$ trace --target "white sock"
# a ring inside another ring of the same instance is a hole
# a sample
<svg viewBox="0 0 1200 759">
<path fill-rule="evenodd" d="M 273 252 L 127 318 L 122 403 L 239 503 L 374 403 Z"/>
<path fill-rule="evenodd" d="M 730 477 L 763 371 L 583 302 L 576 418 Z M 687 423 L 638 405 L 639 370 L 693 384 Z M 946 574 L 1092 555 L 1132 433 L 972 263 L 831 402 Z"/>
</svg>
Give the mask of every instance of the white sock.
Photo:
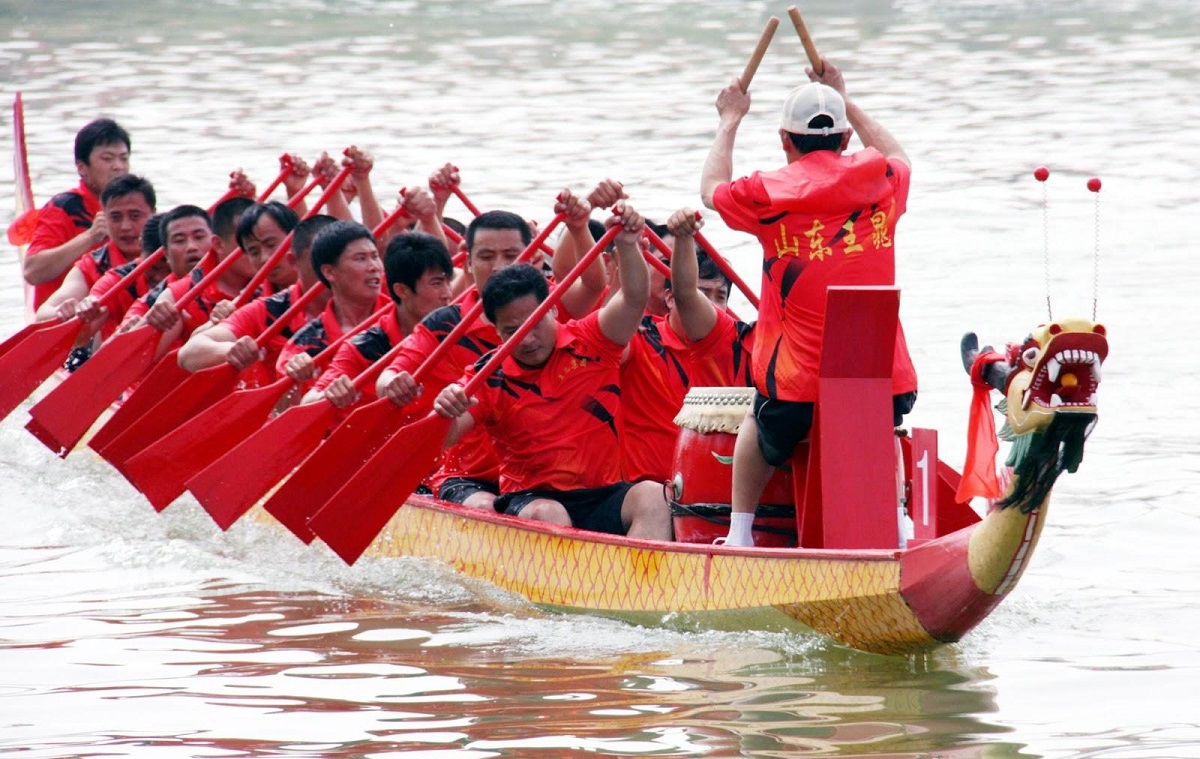
<svg viewBox="0 0 1200 759">
<path fill-rule="evenodd" d="M 753 546 L 752 527 L 754 516 L 753 512 L 732 512 L 729 532 L 726 538 L 725 545 L 732 546 Z"/>
</svg>

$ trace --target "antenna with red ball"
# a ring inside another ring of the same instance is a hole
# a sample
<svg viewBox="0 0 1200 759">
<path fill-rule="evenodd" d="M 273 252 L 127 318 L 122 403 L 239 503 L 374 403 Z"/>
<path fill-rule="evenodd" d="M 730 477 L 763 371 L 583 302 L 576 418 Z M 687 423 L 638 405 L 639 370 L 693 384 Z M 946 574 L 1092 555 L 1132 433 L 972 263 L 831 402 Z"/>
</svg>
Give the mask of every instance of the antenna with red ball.
<svg viewBox="0 0 1200 759">
<path fill-rule="evenodd" d="M 1093 307 L 1092 322 L 1097 319 L 1097 310 L 1099 279 L 1100 247 L 1099 241 L 1100 227 L 1100 199 L 1099 194 L 1102 184 L 1098 177 L 1092 177 L 1087 182 L 1087 188 L 1095 195 L 1094 264 L 1093 289 Z"/>
<path fill-rule="evenodd" d="M 1045 184 L 1050 174 L 1049 169 L 1044 166 L 1038 166 L 1033 173 L 1035 179 L 1041 184 L 1042 190 L 1043 247 L 1044 251 L 1044 273 L 1048 322 L 1053 320 L 1051 307 L 1050 286 L 1050 270 L 1048 236 L 1048 195 Z"/>
</svg>

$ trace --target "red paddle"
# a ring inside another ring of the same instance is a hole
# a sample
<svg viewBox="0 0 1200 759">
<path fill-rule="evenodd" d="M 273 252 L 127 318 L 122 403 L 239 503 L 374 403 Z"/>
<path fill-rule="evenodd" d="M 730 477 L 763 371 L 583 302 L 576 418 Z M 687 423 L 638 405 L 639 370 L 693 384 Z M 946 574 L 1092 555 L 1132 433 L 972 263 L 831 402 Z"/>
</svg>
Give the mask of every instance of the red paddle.
<svg viewBox="0 0 1200 759">
<path fill-rule="evenodd" d="M 147 413 L 161 398 L 192 375 L 179 366 L 177 360 L 178 348 L 174 348 L 158 361 L 109 419 L 88 441 L 88 446 L 102 455 L 105 448 L 131 424 Z M 289 207 L 294 207 L 317 186 L 318 182 L 315 178 L 286 202 Z M 286 172 L 291 172 L 291 158 L 285 154 L 280 160 L 285 169 L 267 190 L 272 192 L 286 177 Z M 258 202 L 265 202 L 268 196 L 266 192 L 258 196 Z M 240 248 L 229 257 L 241 255 Z"/>
<path fill-rule="evenodd" d="M 756 294 L 741 278 L 703 235 L 697 232 L 695 238 L 697 242 L 723 274 L 740 290 L 757 310 L 759 304 L 759 300 Z M 647 226 L 645 230 L 645 235 L 652 245 L 669 257 L 674 253 L 666 242 Z"/>
<path fill-rule="evenodd" d="M 348 476 L 358 469 L 371 454 L 365 452 L 378 447 L 397 428 L 406 413 L 385 397 L 357 408 L 334 432 L 324 444 L 325 435 L 338 418 L 338 410 L 326 400 L 289 409 L 189 481 L 187 487 L 218 524 L 226 529 L 299 464 L 300 482 L 314 482 L 314 491 L 340 481 L 329 472 L 346 470 Z M 296 495 L 296 503 L 284 511 L 278 500 L 273 505 L 279 512 L 272 512 L 301 537 L 309 532 L 303 521 L 326 500 L 310 499 L 302 493 Z M 422 367 L 433 366 L 470 326 L 482 308 L 480 304 L 478 310 L 469 312 L 441 344 L 426 360 Z M 368 370 L 354 380 L 354 385 L 360 390 L 391 362 L 400 349 L 400 343 Z M 518 260 L 526 262 L 536 248 L 566 216 L 559 213 L 524 250 Z M 293 512 L 300 515 L 300 520 L 288 515 Z M 316 470 L 310 481 L 310 469 Z"/>
<path fill-rule="evenodd" d="M 310 542 L 314 536 L 306 521 L 386 443 L 413 411 L 399 407 L 384 398 L 358 409 L 321 444 L 268 500 L 264 508 L 305 542 Z M 482 302 L 477 302 L 463 316 L 455 327 L 424 360 L 413 376 L 415 382 L 422 384 L 430 372 L 441 364 L 445 356 L 472 327 L 483 311 Z M 565 217 L 560 214 L 526 248 L 518 258 L 520 262 L 528 261 L 540 244 Z"/>
<path fill-rule="evenodd" d="M 364 467 L 357 472 L 309 521 L 309 525 L 346 563 L 353 564 L 409 496 L 431 471 L 440 456 L 445 436 L 452 421 L 432 411 L 423 419 L 399 429 Z M 614 225 L 593 246 L 515 333 L 496 350 L 481 370 L 466 383 L 463 391 L 469 396 L 473 395 L 559 300 L 567 289 L 621 231 L 620 225 Z"/>
<path fill-rule="evenodd" d="M 101 450 L 102 457 L 129 478 L 129 474 L 123 466 L 129 459 L 195 415 L 232 392 L 242 372 L 227 362 L 222 363 L 190 374 L 156 403 L 147 413 L 138 418 Z M 256 343 L 261 346 L 277 337 L 326 288 L 318 283 L 294 301 L 288 309 L 256 338 Z M 129 480 L 137 487 L 139 483 Z"/>
<path fill-rule="evenodd" d="M 127 460 L 194 415 L 204 410 L 231 392 L 240 375 L 230 364 L 224 363 L 192 374 L 178 368 L 176 364 L 161 371 L 157 366 L 150 376 L 163 375 L 175 376 L 182 372 L 180 379 L 173 387 L 165 387 L 158 396 L 160 400 L 102 445 L 90 443 L 108 461 L 124 473 L 123 465 Z M 261 345 L 277 337 L 312 300 L 325 288 L 320 283 L 308 291 L 255 340 Z M 398 219 L 403 211 L 397 210 L 383 220 L 372 233 L 378 235 Z M 252 280 L 242 294 L 256 285 Z M 260 271 L 270 271 L 269 266 L 264 265 Z M 134 395 L 140 395 L 141 387 Z"/>
<path fill-rule="evenodd" d="M 77 317 L 62 322 L 52 320 L 29 325 L 0 346 L 0 355 L 4 359 L 0 366 L 0 419 L 4 418 L 61 365 L 71 350 L 83 324 Z M 127 275 L 120 280 L 97 301 L 104 307 L 165 255 L 162 247 L 145 258 Z M 231 190 L 219 199 L 218 204 L 235 193 Z M 56 444 L 49 444 L 53 450 Z"/>
<path fill-rule="evenodd" d="M 131 384 L 143 376 L 151 368 L 158 343 L 162 333 L 149 325 L 142 325 L 107 342 L 89 361 L 31 409 L 32 420 L 27 427 L 37 438 L 64 457 L 70 451 L 95 420 Z M 234 264 L 241 252 L 237 249 L 218 264 L 176 302 L 176 308 L 181 311 L 199 296 L 229 268 Z M 282 257 L 291 241 L 291 234 L 271 256 L 247 286 L 253 292 Z M 348 166 L 330 184 L 317 202 L 314 211 L 326 203 L 350 171 Z"/>
<path fill-rule="evenodd" d="M 268 386 L 270 392 L 253 397 L 248 405 L 239 398 L 241 393 L 227 394 L 172 432 L 158 439 L 126 461 L 122 473 L 141 492 L 159 512 L 184 492 L 184 483 L 243 438 L 248 431 L 245 426 L 246 412 L 256 413 L 255 427 L 265 421 L 275 403 L 287 393 L 295 383 L 287 376 Z M 395 306 L 390 303 L 332 342 L 313 359 L 318 368 L 330 360 L 344 341 L 373 325 Z"/>
</svg>

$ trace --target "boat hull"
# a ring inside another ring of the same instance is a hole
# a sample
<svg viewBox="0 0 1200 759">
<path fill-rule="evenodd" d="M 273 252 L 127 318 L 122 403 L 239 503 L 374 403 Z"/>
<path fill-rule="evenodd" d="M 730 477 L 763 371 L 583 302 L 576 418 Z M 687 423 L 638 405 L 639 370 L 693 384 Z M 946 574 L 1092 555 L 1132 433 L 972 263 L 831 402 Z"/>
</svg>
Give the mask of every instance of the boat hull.
<svg viewBox="0 0 1200 759">
<path fill-rule="evenodd" d="M 419 557 L 442 560 L 462 574 L 478 578 L 546 607 L 618 617 L 644 623 L 667 624 L 684 619 L 722 628 L 721 618 L 737 617 L 738 623 L 770 628 L 799 623 L 856 649 L 890 655 L 920 653 L 961 637 L 1000 602 L 1012 583 L 988 593 L 971 577 L 969 555 L 972 533 L 992 523 L 992 519 L 907 550 L 856 550 L 738 548 L 635 540 L 543 524 L 412 496 L 370 546 L 365 555 L 376 558 Z"/>
</svg>

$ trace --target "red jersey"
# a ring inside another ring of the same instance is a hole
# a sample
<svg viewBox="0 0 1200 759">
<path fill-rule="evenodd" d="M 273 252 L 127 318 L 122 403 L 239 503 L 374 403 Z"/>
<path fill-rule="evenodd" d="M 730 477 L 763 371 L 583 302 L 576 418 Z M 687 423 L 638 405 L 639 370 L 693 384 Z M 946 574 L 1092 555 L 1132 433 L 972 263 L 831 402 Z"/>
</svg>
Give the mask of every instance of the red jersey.
<svg viewBox="0 0 1200 759">
<path fill-rule="evenodd" d="M 317 316 L 309 320 L 289 338 L 282 348 L 275 364 L 277 375 L 284 376 L 284 368 L 292 357 L 301 353 L 305 353 L 314 358 L 332 343 L 342 337 L 344 333 L 336 314 L 334 300 L 330 299 L 323 311 Z M 381 292 L 377 298 L 373 310 L 378 310 L 391 301 L 389 297 Z"/>
<path fill-rule="evenodd" d="M 81 181 L 78 187 L 52 197 L 39 212 L 26 256 L 33 256 L 45 250 L 56 248 L 71 240 L 91 227 L 96 214 L 103 209 L 97 196 Z M 68 269 L 48 282 L 34 286 L 34 309 L 38 307 L 61 286 Z"/>
<path fill-rule="evenodd" d="M 269 296 L 259 298 L 239 308 L 219 324 L 231 331 L 236 338 L 247 336 L 255 339 L 264 332 L 291 308 L 293 302 L 303 294 L 298 283 Z M 262 375 L 260 379 L 264 382 L 273 382 L 277 377 L 275 370 L 277 360 L 288 340 L 307 323 L 308 317 L 303 311 L 292 317 L 291 323 L 283 329 L 281 333 L 260 348 L 265 350 L 265 357 L 258 365 L 262 367 Z"/>
<path fill-rule="evenodd" d="M 680 429 L 673 423 L 689 388 L 697 386 L 749 385 L 749 355 L 746 343 L 751 327 L 735 320 L 725 311 L 718 311 L 718 319 L 711 332 L 701 341 L 691 342 L 673 330 L 667 317 L 645 316 L 621 366 L 620 383 L 622 393 L 620 418 L 622 471 L 625 481 L 645 480 L 664 481 L 670 479 L 672 456 Z"/>
<path fill-rule="evenodd" d="M 406 336 L 401 333 L 394 309 L 382 317 L 379 322 L 351 338 L 340 346 L 330 363 L 315 382 L 314 389 L 322 392 L 338 377 L 345 376 L 354 379 L 380 359 Z M 373 400 L 375 396 L 374 382 L 368 382 L 362 392 L 365 400 Z"/>
<path fill-rule="evenodd" d="M 414 411 L 430 408 L 433 400 L 450 383 L 458 381 L 464 370 L 501 344 L 495 327 L 481 315 L 424 379 L 422 396 L 414 405 Z M 424 361 L 462 321 L 463 312 L 470 310 L 478 300 L 477 292 L 473 291 L 461 302 L 431 311 L 402 342 L 403 348 L 387 369 L 398 372 L 403 371 L 414 374 Z M 476 427 L 445 453 L 442 467 L 431 480 L 434 491 L 438 491 L 445 480 L 453 476 L 495 482 L 499 479 L 499 464 L 488 433 L 481 427 Z"/>
<path fill-rule="evenodd" d="M 904 162 L 886 159 L 879 151 L 869 148 L 849 156 L 828 151 L 813 151 L 775 172 L 757 172 L 748 177 L 717 186 L 713 201 L 723 220 L 733 229 L 756 235 L 763 247 L 764 261 L 758 324 L 751 367 L 756 388 L 765 396 L 787 401 L 816 401 L 827 288 L 834 285 L 894 285 L 894 242 L 896 222 L 906 209 L 911 170 Z M 916 374 L 898 325 L 893 368 L 893 394 L 916 390 Z"/>
<path fill-rule="evenodd" d="M 183 329 L 179 344 L 185 343 L 194 330 L 209 321 L 212 310 L 220 301 L 235 298 L 237 294 L 229 294 L 220 288 L 219 279 L 211 283 L 194 299 L 180 310 Z M 170 282 L 166 287 L 172 292 L 176 305 L 197 284 L 206 276 L 207 272 L 198 265 L 186 277 Z"/>
<path fill-rule="evenodd" d="M 101 328 L 101 337 L 106 338 L 113 334 L 124 319 L 130 308 L 151 289 L 147 284 L 143 275 L 139 275 L 134 281 L 123 288 L 105 305 L 110 315 Z M 108 270 L 91 286 L 89 295 L 98 299 L 104 296 L 122 279 L 136 268 L 139 262 L 134 261 Z"/>
<path fill-rule="evenodd" d="M 105 244 L 86 254 L 75 262 L 74 267 L 80 271 L 84 277 L 89 290 L 108 272 L 115 267 L 123 266 L 129 262 L 125 255 L 110 242 Z"/>
<path fill-rule="evenodd" d="M 555 348 L 545 366 L 528 370 L 509 357 L 477 393 L 478 402 L 469 412 L 487 431 L 500 458 L 500 489 L 503 494 L 533 489 L 571 490 L 612 485 L 622 480 L 617 426 L 621 403 L 619 379 L 621 357 L 625 347 L 608 339 L 599 328 L 599 313 L 593 313 L 580 320 L 559 325 Z M 466 373 L 468 379 L 486 362 L 482 359 Z"/>
</svg>

